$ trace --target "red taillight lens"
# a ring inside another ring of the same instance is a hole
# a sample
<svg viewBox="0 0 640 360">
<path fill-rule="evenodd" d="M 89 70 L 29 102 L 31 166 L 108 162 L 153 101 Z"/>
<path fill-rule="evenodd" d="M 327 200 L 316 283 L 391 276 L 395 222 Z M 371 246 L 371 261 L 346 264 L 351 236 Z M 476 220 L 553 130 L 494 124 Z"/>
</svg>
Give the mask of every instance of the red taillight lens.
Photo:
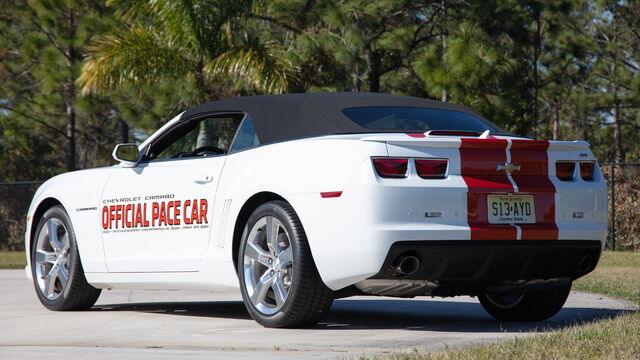
<svg viewBox="0 0 640 360">
<path fill-rule="evenodd" d="M 374 158 L 373 161 L 374 166 L 379 176 L 386 178 L 402 178 L 406 177 L 408 163 L 408 159 L 388 158 Z"/>
<path fill-rule="evenodd" d="M 556 175 L 560 180 L 564 181 L 568 181 L 573 180 L 573 178 L 575 167 L 575 162 L 565 161 L 559 162 L 561 161 L 557 162 L 556 163 Z"/>
<path fill-rule="evenodd" d="M 420 177 L 424 179 L 444 179 L 446 174 L 448 161 L 439 159 L 416 159 L 415 162 L 417 172 Z"/>
<path fill-rule="evenodd" d="M 581 162 L 580 165 L 580 172 L 582 179 L 586 181 L 590 181 L 593 180 L 594 176 L 595 162 Z"/>
</svg>

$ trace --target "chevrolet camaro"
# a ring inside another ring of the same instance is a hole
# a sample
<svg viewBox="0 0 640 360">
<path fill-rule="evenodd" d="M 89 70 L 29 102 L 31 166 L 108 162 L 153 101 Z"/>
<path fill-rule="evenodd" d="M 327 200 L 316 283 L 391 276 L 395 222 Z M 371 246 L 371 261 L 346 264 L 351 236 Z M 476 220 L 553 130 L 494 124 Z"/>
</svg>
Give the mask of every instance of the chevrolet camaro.
<svg viewBox="0 0 640 360">
<path fill-rule="evenodd" d="M 28 261 L 27 273 L 43 306 L 52 310 L 79 310 L 93 307 L 102 289 L 189 289 L 219 291 L 239 288 L 248 312 L 259 323 L 268 327 L 308 327 L 320 321 L 336 298 L 358 295 L 402 297 L 476 295 L 487 312 L 499 320 L 537 321 L 553 316 L 563 307 L 574 280 L 592 271 L 598 262 L 607 232 L 606 184 L 587 142 L 536 140 L 515 135 L 486 120 L 468 107 L 413 97 L 366 93 L 324 93 L 241 97 L 207 103 L 191 108 L 169 121 L 141 144 L 119 144 L 112 153 L 117 165 L 62 174 L 47 181 L 37 190 L 30 206 L 25 237 Z"/>
</svg>

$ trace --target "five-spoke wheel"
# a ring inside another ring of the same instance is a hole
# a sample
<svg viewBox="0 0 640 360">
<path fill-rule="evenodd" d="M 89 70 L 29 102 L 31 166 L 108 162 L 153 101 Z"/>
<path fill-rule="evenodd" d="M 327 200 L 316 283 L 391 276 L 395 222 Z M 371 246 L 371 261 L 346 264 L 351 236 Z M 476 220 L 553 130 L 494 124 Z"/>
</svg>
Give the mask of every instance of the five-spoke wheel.
<svg viewBox="0 0 640 360">
<path fill-rule="evenodd" d="M 252 303 L 262 314 L 273 314 L 281 308 L 286 300 L 291 286 L 293 273 L 293 254 L 288 234 L 280 221 L 273 216 L 265 216 L 257 221 L 250 231 L 245 245 L 243 263 L 245 285 Z"/>
<path fill-rule="evenodd" d="M 42 294 L 49 300 L 54 300 L 60 297 L 63 293 L 67 286 L 69 278 L 69 253 L 70 249 L 68 232 L 62 221 L 56 218 L 49 218 L 39 233 L 36 241 L 35 260 L 35 278 L 38 286 Z"/>
<path fill-rule="evenodd" d="M 243 233 L 238 256 L 238 271 L 242 293 L 245 305 L 253 318 L 262 325 L 270 327 L 295 327 L 313 325 L 322 318 L 332 303 L 332 292 L 322 282 L 315 266 L 303 228 L 296 214 L 288 203 L 281 201 L 273 201 L 262 205 L 255 210 L 248 220 Z"/>
<path fill-rule="evenodd" d="M 35 289 L 42 304 L 50 310 L 80 310 L 90 308 L 96 301 L 100 294 L 100 290 L 93 287 L 86 281 L 80 260 L 73 228 L 68 215 L 62 206 L 54 206 L 46 211 L 41 218 L 36 228 L 31 255 L 31 265 Z"/>
</svg>

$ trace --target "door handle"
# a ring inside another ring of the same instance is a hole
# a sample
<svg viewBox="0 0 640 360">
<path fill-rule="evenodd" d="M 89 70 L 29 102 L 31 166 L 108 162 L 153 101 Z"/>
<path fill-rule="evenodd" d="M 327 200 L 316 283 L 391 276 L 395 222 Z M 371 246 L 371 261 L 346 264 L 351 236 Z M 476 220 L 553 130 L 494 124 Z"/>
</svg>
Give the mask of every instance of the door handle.
<svg viewBox="0 0 640 360">
<path fill-rule="evenodd" d="M 193 179 L 193 182 L 200 184 L 205 184 L 213 181 L 213 176 L 204 174 L 200 174 L 202 175 L 195 176 Z"/>
</svg>

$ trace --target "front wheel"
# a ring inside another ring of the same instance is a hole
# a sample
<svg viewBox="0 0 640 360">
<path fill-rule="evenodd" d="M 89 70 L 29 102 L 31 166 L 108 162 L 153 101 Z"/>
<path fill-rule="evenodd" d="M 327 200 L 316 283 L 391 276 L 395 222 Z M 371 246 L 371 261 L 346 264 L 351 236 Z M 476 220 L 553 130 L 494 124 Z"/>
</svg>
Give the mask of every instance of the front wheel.
<svg viewBox="0 0 640 360">
<path fill-rule="evenodd" d="M 540 321 L 552 317 L 560 311 L 566 301 L 571 289 L 571 283 L 559 287 L 520 294 L 507 294 L 485 293 L 479 295 L 479 299 L 485 310 L 495 318 L 499 320 L 514 321 Z"/>
<path fill-rule="evenodd" d="M 31 265 L 35 289 L 39 299 L 44 306 L 50 310 L 62 311 L 67 310 L 82 310 L 90 308 L 97 300 L 101 291 L 91 286 L 86 280 L 81 263 L 73 228 L 68 215 L 62 206 L 54 206 L 45 212 L 36 229 L 31 255 Z"/>
<path fill-rule="evenodd" d="M 298 217 L 290 205 L 283 201 L 273 201 L 264 204 L 257 208 L 250 217 L 244 229 L 238 255 L 238 271 L 242 295 L 246 307 L 252 318 L 265 327 L 300 327 L 314 325 L 323 318 L 331 305 L 333 298 L 332 292 L 321 280 L 314 263 L 304 230 Z"/>
</svg>

